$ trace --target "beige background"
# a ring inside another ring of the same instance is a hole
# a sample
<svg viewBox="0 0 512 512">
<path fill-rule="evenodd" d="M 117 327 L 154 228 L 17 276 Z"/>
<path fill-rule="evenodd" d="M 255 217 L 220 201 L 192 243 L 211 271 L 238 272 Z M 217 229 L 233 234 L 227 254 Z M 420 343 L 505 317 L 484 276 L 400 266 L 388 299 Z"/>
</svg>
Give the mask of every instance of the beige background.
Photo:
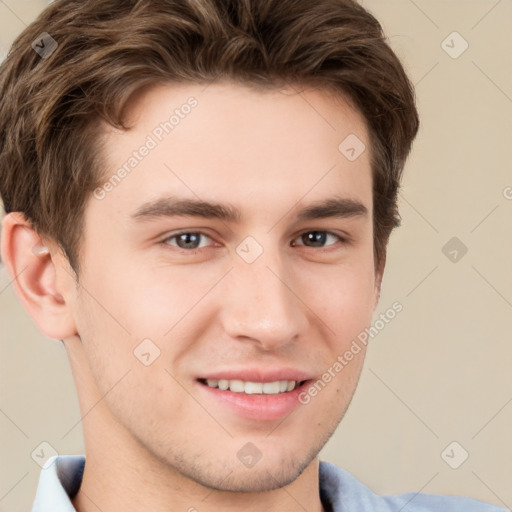
<svg viewBox="0 0 512 512">
<path fill-rule="evenodd" d="M 380 19 L 394 49 L 401 57 L 416 87 L 422 126 L 408 165 L 400 201 L 403 224 L 391 239 L 379 313 L 386 311 L 396 299 L 403 304 L 403 311 L 372 339 L 365 368 L 355 398 L 337 433 L 322 452 L 323 458 L 345 467 L 378 493 L 421 492 L 465 495 L 512 508 L 512 367 L 512 192 L 512 122 L 512 30 L 512 3 L 508 0 L 363 0 L 363 4 Z M 65 351 L 59 342 L 42 337 L 19 303 L 3 269 L 0 282 L 1 355 L 0 360 L 0 511 L 30 510 L 40 470 L 30 455 L 44 440 L 62 454 L 83 453 L 80 413 Z M 47 1 L 0 0 L 0 53 L 3 58 L 11 41 L 38 13 Z M 441 250 L 454 235 L 468 248 L 467 254 L 454 263 Z M 447 452 L 453 465 L 466 449 L 470 457 L 457 469 L 452 469 L 440 455 L 453 440 L 460 444 Z M 470 46 L 457 58 L 450 57 L 441 44 L 448 37 L 444 47 L 453 54 L 461 50 L 464 39 Z"/>
</svg>

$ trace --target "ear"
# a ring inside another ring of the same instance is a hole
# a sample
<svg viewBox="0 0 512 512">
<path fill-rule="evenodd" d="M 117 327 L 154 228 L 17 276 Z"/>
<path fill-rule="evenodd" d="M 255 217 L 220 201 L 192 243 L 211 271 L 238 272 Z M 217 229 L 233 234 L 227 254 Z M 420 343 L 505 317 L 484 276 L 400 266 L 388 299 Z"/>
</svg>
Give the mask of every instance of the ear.
<svg viewBox="0 0 512 512">
<path fill-rule="evenodd" d="M 381 288 L 384 271 L 385 266 L 386 262 L 386 255 L 384 252 L 382 259 L 376 267 L 375 272 L 375 278 L 374 311 L 376 309 L 380 300 Z"/>
<path fill-rule="evenodd" d="M 54 244 L 44 242 L 21 212 L 13 212 L 4 216 L 2 223 L 1 250 L 1 257 L 12 280 L 15 291 L 22 304 L 42 333 L 47 337 L 61 340 L 77 332 L 69 302 L 73 298 L 74 284 L 73 274 L 62 268 L 62 264 L 66 258 L 60 255 Z M 61 280 L 57 279 L 60 274 Z"/>
</svg>

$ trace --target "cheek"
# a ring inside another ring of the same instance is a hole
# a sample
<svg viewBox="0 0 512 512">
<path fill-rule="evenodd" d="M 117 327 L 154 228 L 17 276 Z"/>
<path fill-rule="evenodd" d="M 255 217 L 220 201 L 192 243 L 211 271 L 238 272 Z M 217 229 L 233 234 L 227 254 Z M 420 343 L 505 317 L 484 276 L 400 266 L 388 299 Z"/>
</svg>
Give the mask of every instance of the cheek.
<svg viewBox="0 0 512 512">
<path fill-rule="evenodd" d="M 316 286 L 308 285 L 307 291 L 304 291 L 304 296 L 309 298 L 307 303 L 312 304 L 312 308 L 324 322 L 329 329 L 326 333 L 330 339 L 335 338 L 338 343 L 344 344 L 347 340 L 358 334 L 371 323 L 375 298 L 374 273 L 362 265 L 350 265 L 339 269 L 334 273 L 332 268 L 323 275 L 317 275 L 315 280 L 311 274 L 311 282 L 316 282 Z"/>
<path fill-rule="evenodd" d="M 137 255 L 131 261 L 128 257 L 124 262 L 124 268 L 118 267 L 115 272 L 107 276 L 110 290 L 105 298 L 134 335 L 144 338 L 151 334 L 161 338 L 175 325 L 187 316 L 197 305 L 204 304 L 201 299 L 207 296 L 210 291 L 229 268 L 225 263 L 203 263 L 199 265 L 182 265 L 164 260 L 164 258 L 148 256 L 146 261 Z"/>
<path fill-rule="evenodd" d="M 75 316 L 78 333 L 81 339 L 83 350 L 97 378 L 104 381 L 106 386 L 119 367 L 121 369 L 127 366 L 126 362 L 131 351 L 131 344 L 133 340 L 122 318 L 119 318 L 118 311 L 103 295 L 89 291 L 82 292 L 76 304 L 76 312 Z"/>
</svg>

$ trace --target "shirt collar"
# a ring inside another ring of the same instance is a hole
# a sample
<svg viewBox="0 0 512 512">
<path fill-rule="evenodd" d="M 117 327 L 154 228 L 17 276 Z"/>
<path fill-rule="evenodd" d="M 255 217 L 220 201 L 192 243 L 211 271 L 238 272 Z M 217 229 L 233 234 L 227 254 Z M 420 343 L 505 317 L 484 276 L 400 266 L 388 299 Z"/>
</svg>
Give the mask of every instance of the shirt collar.
<svg viewBox="0 0 512 512">
<path fill-rule="evenodd" d="M 71 500 L 77 493 L 81 483 L 85 464 L 85 456 L 81 455 L 60 455 L 51 457 L 46 463 L 41 471 L 35 498 L 31 512 L 48 512 L 49 509 L 53 512 L 77 512 L 73 506 Z"/>
</svg>

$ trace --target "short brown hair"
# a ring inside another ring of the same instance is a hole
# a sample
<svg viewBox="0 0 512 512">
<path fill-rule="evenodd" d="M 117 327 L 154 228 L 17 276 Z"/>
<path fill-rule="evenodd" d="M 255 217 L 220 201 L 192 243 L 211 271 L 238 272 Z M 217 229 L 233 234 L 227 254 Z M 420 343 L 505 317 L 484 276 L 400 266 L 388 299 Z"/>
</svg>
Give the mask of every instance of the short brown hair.
<svg viewBox="0 0 512 512">
<path fill-rule="evenodd" d="M 169 82 L 210 82 L 220 77 L 243 83 L 273 88 L 285 84 L 311 85 L 335 91 L 353 104 L 365 118 L 370 136 L 374 216 L 374 251 L 376 264 L 383 261 L 390 232 L 401 223 L 397 207 L 397 196 L 404 165 L 419 126 L 413 88 L 399 60 L 386 41 L 381 25 L 368 11 L 352 0 L 56 0 L 15 40 L 0 70 L 0 192 L 6 212 L 21 211 L 40 234 L 49 237 L 58 243 L 78 277 L 80 266 L 80 245 L 86 202 L 101 183 L 104 172 L 98 146 L 98 120 L 102 119 L 115 127 L 125 129 L 124 113 L 131 95 L 148 85 Z M 49 58 L 41 58 L 31 45 L 45 31 L 59 44 Z"/>
</svg>

